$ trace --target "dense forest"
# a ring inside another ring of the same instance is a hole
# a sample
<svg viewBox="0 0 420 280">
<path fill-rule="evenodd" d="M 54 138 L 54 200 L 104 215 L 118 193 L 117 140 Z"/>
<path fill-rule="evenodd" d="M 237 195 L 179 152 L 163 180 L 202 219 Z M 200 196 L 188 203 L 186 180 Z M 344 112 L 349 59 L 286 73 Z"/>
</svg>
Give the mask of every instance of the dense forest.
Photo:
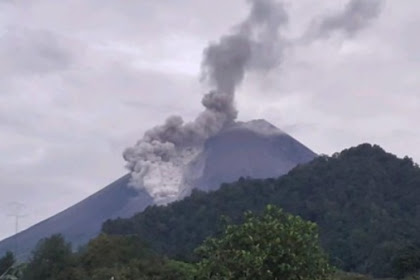
<svg viewBox="0 0 420 280">
<path fill-rule="evenodd" d="M 115 280 L 187 280 L 191 279 L 202 280 L 238 280 L 300 279 L 313 280 L 327 280 L 334 273 L 334 269 L 329 263 L 326 255 L 319 243 L 317 226 L 313 223 L 287 213 L 269 204 L 262 215 L 258 215 L 248 212 L 244 215 L 246 221 L 240 225 L 230 225 L 225 228 L 223 235 L 219 238 L 208 239 L 196 250 L 201 259 L 194 263 L 186 263 L 170 260 L 155 253 L 143 242 L 137 236 L 111 236 L 102 234 L 89 242 L 89 244 L 76 252 L 72 252 L 70 243 L 67 243 L 61 235 L 54 235 L 40 241 L 27 264 L 15 265 L 13 253 L 7 253 L 0 261 L 0 279 L 47 280 L 102 280 L 106 279 Z"/>
<path fill-rule="evenodd" d="M 245 212 L 242 223 L 226 225 L 219 237 L 209 238 L 195 250 L 199 260 L 190 263 L 171 260 L 158 254 L 152 250 L 137 235 L 113 236 L 102 234 L 92 240 L 85 246 L 76 251 L 72 251 L 71 244 L 66 242 L 62 236 L 58 234 L 41 240 L 27 263 L 17 263 L 10 252 L 0 259 L 0 279 L 5 280 L 169 280 L 278 280 L 282 279 L 287 280 L 372 280 L 369 276 L 351 273 L 345 273 L 333 267 L 319 242 L 318 228 L 316 224 L 285 212 L 281 209 L 272 205 L 267 205 L 262 213 Z M 406 276 L 404 280 L 416 280 L 420 274 L 414 273 Z"/>
<path fill-rule="evenodd" d="M 235 183 L 223 185 L 219 190 L 207 193 L 194 191 L 191 196 L 166 206 L 153 206 L 129 219 L 110 220 L 103 224 L 103 233 L 76 251 L 61 235 L 54 235 L 40 241 L 27 263 L 17 263 L 11 252 L 0 258 L 0 279 L 17 280 L 94 280 L 99 279 L 126 280 L 161 280 L 251 279 L 364 280 L 387 277 L 409 280 L 420 279 L 420 168 L 409 158 L 400 159 L 377 146 L 364 144 L 330 156 L 321 156 L 309 163 L 297 167 L 284 176 L 276 179 L 256 180 L 243 177 Z"/>
<path fill-rule="evenodd" d="M 329 255 L 332 264 L 340 269 L 382 277 L 396 276 L 401 277 L 420 268 L 420 257 L 418 253 L 420 238 L 420 168 L 409 158 L 400 159 L 377 146 L 363 144 L 330 156 L 321 156 L 309 163 L 295 168 L 285 176 L 275 179 L 257 180 L 242 178 L 236 183 L 223 185 L 219 190 L 209 193 L 194 191 L 190 197 L 166 206 L 153 206 L 129 219 L 118 219 L 104 223 L 103 232 L 112 235 L 136 235 L 146 242 L 156 253 L 181 261 L 197 261 L 197 256 L 193 251 L 208 237 L 220 235 L 226 223 L 237 223 L 242 222 L 243 213 L 249 210 L 260 213 L 268 203 L 282 208 L 286 211 L 316 223 L 319 227 L 321 244 Z"/>
</svg>

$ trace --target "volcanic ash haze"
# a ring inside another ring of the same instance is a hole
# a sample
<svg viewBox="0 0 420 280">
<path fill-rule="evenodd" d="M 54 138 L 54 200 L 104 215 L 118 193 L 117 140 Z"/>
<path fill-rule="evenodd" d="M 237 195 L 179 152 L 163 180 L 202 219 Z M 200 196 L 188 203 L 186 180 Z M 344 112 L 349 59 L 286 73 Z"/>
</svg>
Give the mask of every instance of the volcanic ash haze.
<svg viewBox="0 0 420 280">
<path fill-rule="evenodd" d="M 131 172 L 131 186 L 146 190 L 153 198 L 157 204 L 163 204 L 176 200 L 189 192 L 192 188 L 185 179 L 188 165 L 202 152 L 204 144 L 209 137 L 216 135 L 225 128 L 235 124 L 237 113 L 234 102 L 236 89 L 243 80 L 248 71 L 257 71 L 265 72 L 277 67 L 282 61 L 285 48 L 289 48 L 294 44 L 280 35 L 280 28 L 288 24 L 288 16 L 282 3 L 271 0 L 248 0 L 250 11 L 247 17 L 240 23 L 233 27 L 230 34 L 221 37 L 217 43 L 212 43 L 203 51 L 202 72 L 202 81 L 208 84 L 213 90 L 203 96 L 202 103 L 204 109 L 194 121 L 185 123 L 180 116 L 169 117 L 163 125 L 152 128 L 133 147 L 127 148 L 122 155 L 127 162 L 127 167 Z M 304 36 L 307 44 L 316 39 L 326 37 L 335 30 L 348 35 L 354 35 L 378 15 L 380 6 L 381 0 L 350 0 L 342 12 L 322 18 L 316 20 L 315 29 L 309 29 Z"/>
<path fill-rule="evenodd" d="M 287 23 L 287 16 L 282 4 L 269 0 L 250 0 L 251 9 L 247 18 L 233 29 L 232 33 L 221 38 L 218 43 L 210 44 L 204 51 L 204 56 L 202 64 L 202 79 L 214 89 L 202 97 L 202 104 L 205 109 L 193 122 L 184 123 L 182 118 L 178 116 L 169 117 L 163 125 L 153 128 L 146 132 L 143 138 L 137 142 L 135 146 L 125 150 L 123 155 L 131 174 L 131 185 L 137 188 L 143 188 L 160 204 L 175 200 L 190 187 L 184 185 L 183 175 L 187 165 L 200 153 L 206 140 L 220 132 L 225 127 L 233 123 L 237 116 L 237 112 L 234 103 L 235 90 L 244 78 L 246 71 L 255 70 L 268 70 L 278 65 L 281 60 L 283 47 L 281 38 L 279 36 L 279 28 Z"/>
</svg>

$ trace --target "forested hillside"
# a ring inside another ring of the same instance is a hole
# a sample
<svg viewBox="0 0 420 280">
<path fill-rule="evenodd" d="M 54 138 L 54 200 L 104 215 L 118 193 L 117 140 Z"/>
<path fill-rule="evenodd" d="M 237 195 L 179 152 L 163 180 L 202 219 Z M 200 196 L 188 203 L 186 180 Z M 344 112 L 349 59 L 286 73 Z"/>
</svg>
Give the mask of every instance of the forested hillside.
<svg viewBox="0 0 420 280">
<path fill-rule="evenodd" d="M 320 246 L 317 225 L 287 213 L 272 205 L 267 205 L 263 213 L 256 215 L 250 212 L 245 213 L 243 224 L 226 226 L 220 237 L 207 239 L 196 251 L 200 259 L 193 263 L 174 261 L 158 255 L 136 236 L 116 236 L 100 235 L 76 252 L 72 252 L 71 245 L 60 235 L 54 235 L 39 242 L 28 263 L 19 264 L 15 262 L 13 254 L 10 252 L 0 259 L 0 279 L 18 280 L 106 280 L 215 280 L 219 279 L 230 280 L 242 279 L 247 280 L 297 279 L 314 280 L 354 280 L 369 279 L 358 275 L 338 273 L 329 263 L 327 255 Z"/>
<path fill-rule="evenodd" d="M 403 266 L 406 262 L 397 262 L 404 256 L 420 241 L 420 168 L 409 158 L 400 159 L 377 146 L 364 144 L 336 154 L 331 157 L 323 156 L 317 158 L 308 164 L 299 166 L 281 178 L 264 180 L 242 179 L 235 183 L 224 185 L 220 190 L 210 193 L 194 192 L 192 196 L 168 206 L 153 206 L 129 219 L 120 219 L 106 222 L 103 226 L 103 232 L 110 234 L 137 234 L 157 252 L 181 260 L 194 260 L 193 250 L 208 237 L 218 235 L 227 219 L 239 223 L 244 211 L 260 212 L 267 204 L 278 205 L 286 211 L 319 224 L 321 244 L 329 254 L 333 264 L 348 271 L 367 273 L 377 276 L 389 276 L 398 274 L 395 264 L 399 263 Z"/>
</svg>

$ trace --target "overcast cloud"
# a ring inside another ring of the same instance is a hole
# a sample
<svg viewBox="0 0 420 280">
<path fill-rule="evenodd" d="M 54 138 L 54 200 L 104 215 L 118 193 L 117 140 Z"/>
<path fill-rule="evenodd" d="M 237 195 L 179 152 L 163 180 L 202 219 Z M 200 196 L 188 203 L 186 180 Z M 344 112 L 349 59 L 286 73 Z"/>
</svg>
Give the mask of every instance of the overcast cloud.
<svg viewBox="0 0 420 280">
<path fill-rule="evenodd" d="M 201 109 L 200 99 L 207 90 L 198 83 L 202 51 L 209 42 L 217 39 L 246 14 L 247 8 L 242 0 L 217 0 L 207 1 L 185 0 L 126 1 L 74 0 L 0 0 L 0 212 L 1 218 L 0 239 L 14 233 L 14 222 L 8 215 L 12 210 L 11 202 L 18 201 L 25 204 L 24 214 L 29 214 L 20 222 L 21 230 L 64 209 L 108 184 L 126 172 L 121 154 L 124 148 L 135 143 L 146 129 L 161 123 L 169 114 L 180 114 L 187 120 L 193 119 Z M 386 2 L 377 16 L 367 27 L 355 32 L 348 26 L 348 34 L 323 33 L 323 39 L 297 45 L 284 54 L 282 67 L 264 76 L 249 75 L 236 96 L 240 120 L 264 118 L 296 138 L 318 153 L 329 154 L 363 142 L 375 143 L 400 156 L 408 155 L 420 163 L 420 133 L 418 127 L 420 116 L 420 38 L 417 30 L 420 25 L 420 2 L 416 0 L 396 1 Z M 346 1 L 285 0 L 289 16 L 288 38 L 297 38 L 306 32 L 314 19 L 345 10 Z M 337 23 L 333 16 L 328 24 Z"/>
</svg>

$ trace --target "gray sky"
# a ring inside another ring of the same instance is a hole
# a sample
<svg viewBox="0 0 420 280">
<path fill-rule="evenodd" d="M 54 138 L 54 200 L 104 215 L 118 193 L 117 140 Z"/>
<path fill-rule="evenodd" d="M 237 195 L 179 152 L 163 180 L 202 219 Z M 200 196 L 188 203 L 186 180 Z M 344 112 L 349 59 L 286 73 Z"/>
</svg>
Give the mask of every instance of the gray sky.
<svg viewBox="0 0 420 280">
<path fill-rule="evenodd" d="M 8 215 L 12 211 L 11 202 L 18 201 L 25 204 L 24 214 L 28 214 L 21 222 L 21 230 L 64 209 L 113 181 L 126 172 L 121 154 L 124 148 L 135 143 L 145 130 L 161 122 L 171 114 L 180 114 L 187 120 L 193 119 L 201 110 L 200 99 L 207 89 L 199 83 L 201 55 L 208 42 L 216 40 L 247 14 L 247 7 L 242 0 L 216 0 L 208 1 L 186 0 L 123 1 L 111 0 L 0 0 L 0 193 L 0 239 L 14 233 L 14 222 Z M 349 38 L 335 34 L 309 44 L 303 44 L 286 53 L 281 67 L 263 76 L 249 75 L 237 94 L 240 120 L 264 118 L 293 136 L 318 153 L 329 154 L 363 142 L 375 143 L 400 156 L 408 155 L 420 163 L 420 132 L 417 125 L 420 118 L 420 38 L 417 30 L 420 25 L 420 0 L 388 0 L 378 18 L 367 27 Z M 288 0 L 289 26 L 285 35 L 297 38 L 306 31 L 313 19 L 342 9 L 346 1 Z"/>
</svg>

